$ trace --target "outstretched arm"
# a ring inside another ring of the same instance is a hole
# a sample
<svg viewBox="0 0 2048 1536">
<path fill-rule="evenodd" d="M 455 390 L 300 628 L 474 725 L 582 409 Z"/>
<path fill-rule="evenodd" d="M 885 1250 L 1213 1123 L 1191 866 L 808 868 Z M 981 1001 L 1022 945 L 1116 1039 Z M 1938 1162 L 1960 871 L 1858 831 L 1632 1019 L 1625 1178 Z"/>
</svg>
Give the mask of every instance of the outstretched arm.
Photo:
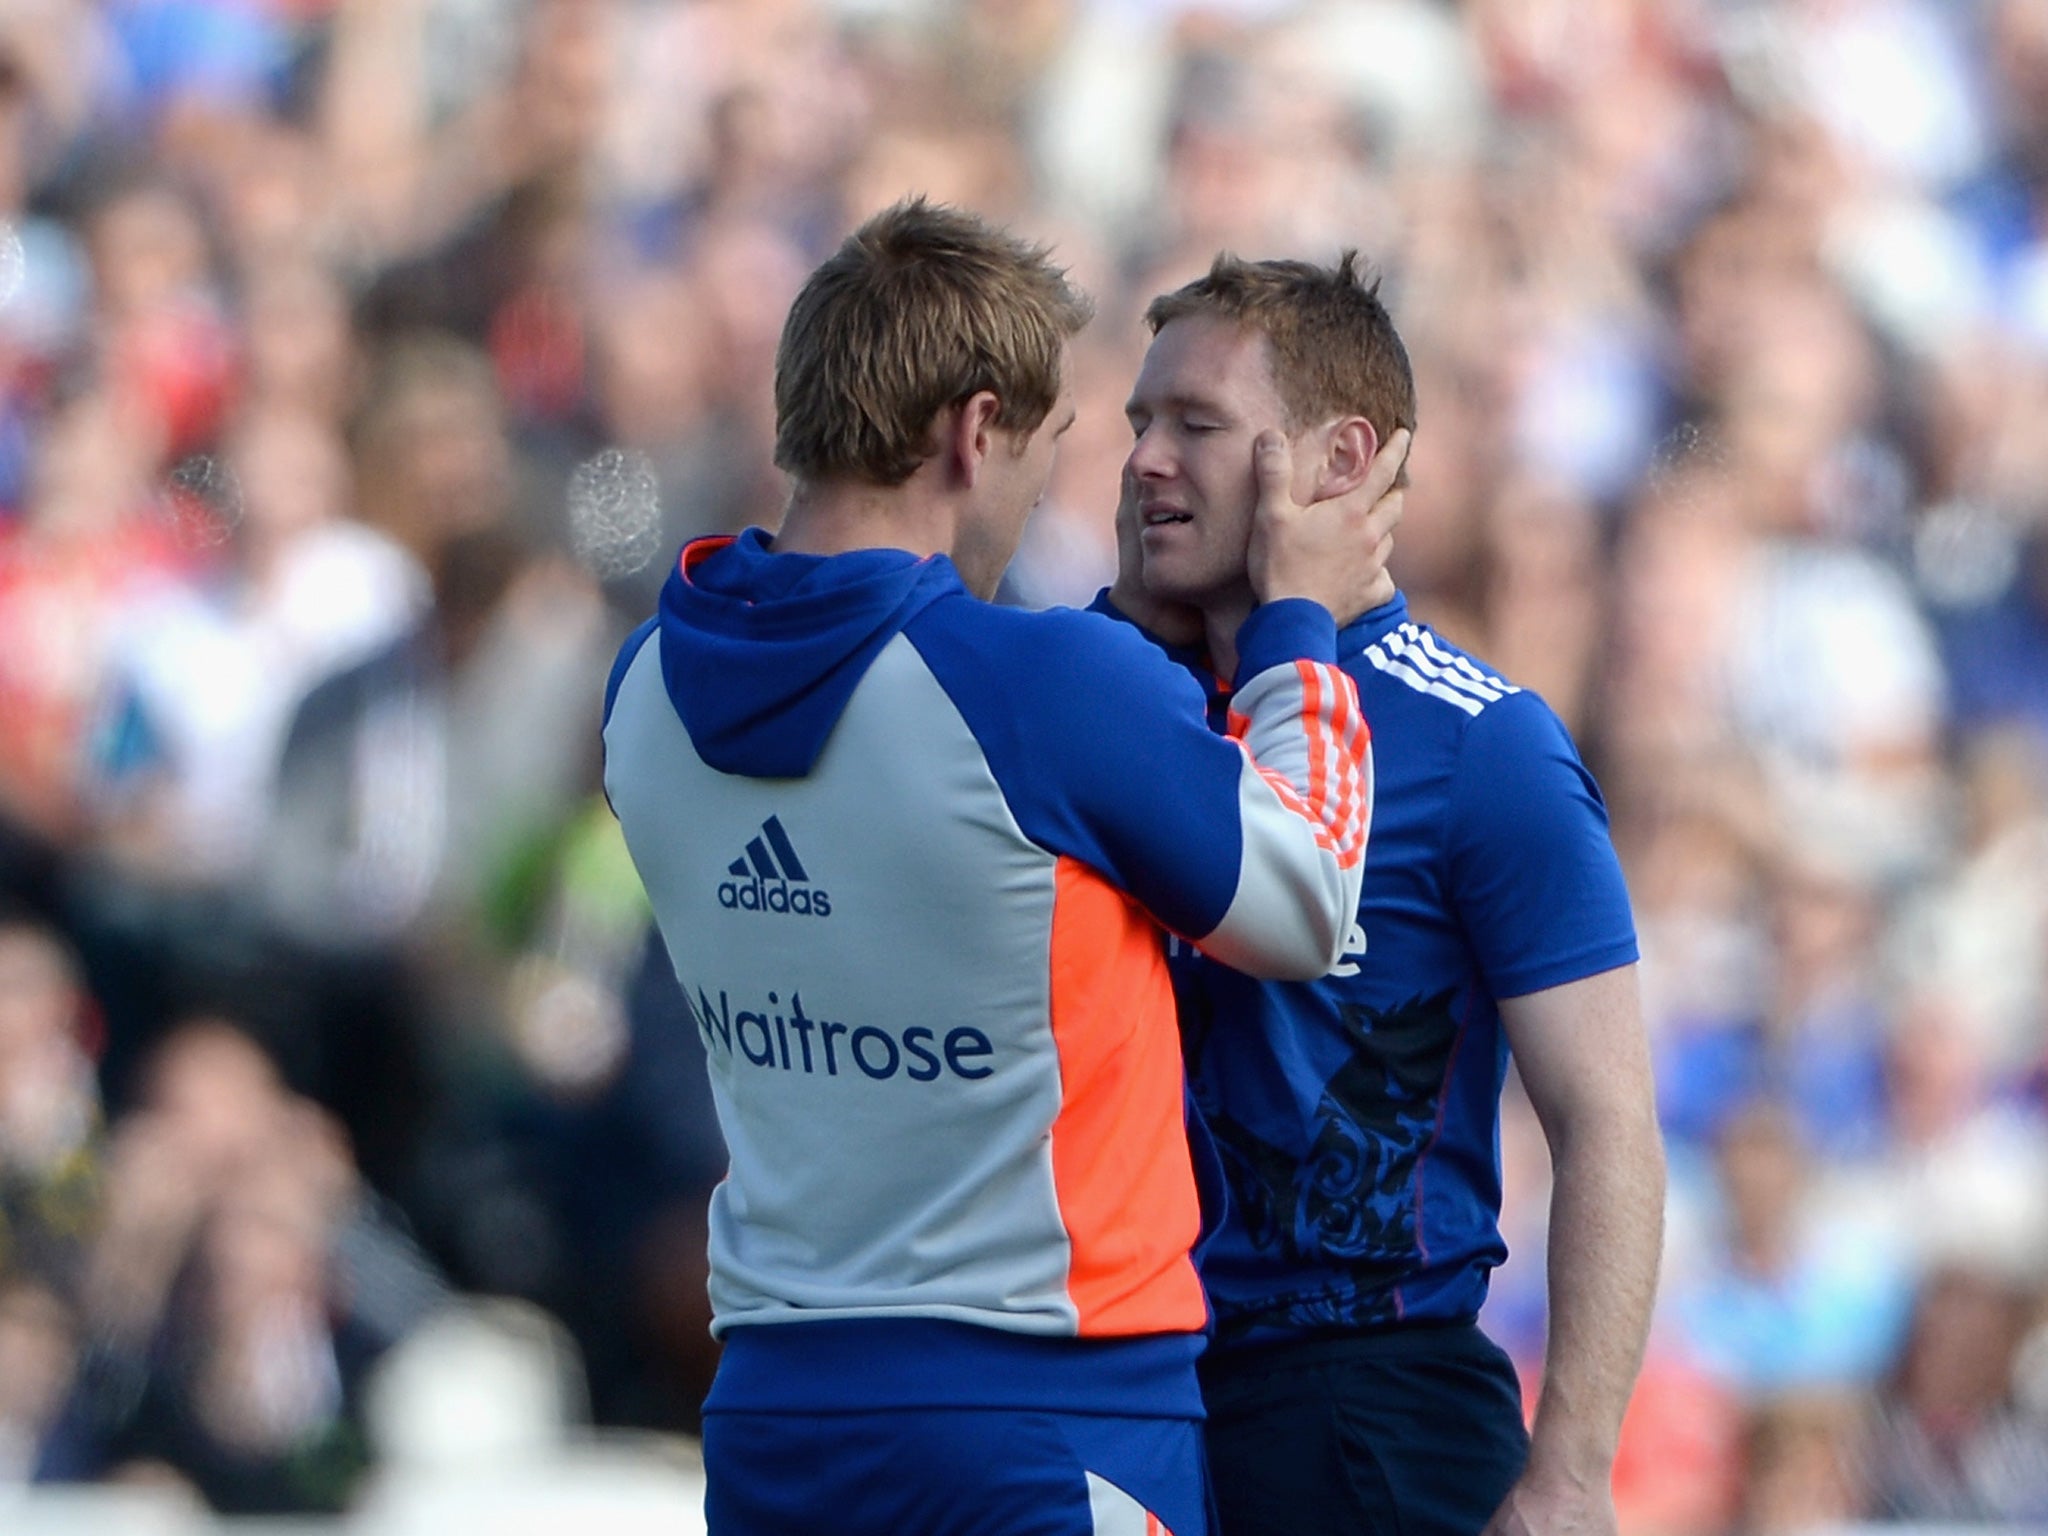
<svg viewBox="0 0 2048 1536">
<path fill-rule="evenodd" d="M 1501 1002 L 1502 1017 L 1520 1075 L 1546 1136 L 1553 1162 L 1548 1268 L 1549 1336 L 1528 1467 L 1488 1526 L 1485 1536 L 1609 1536 L 1618 1528 L 1610 1481 L 1621 1425 L 1643 1354 L 1661 1254 L 1665 1167 L 1634 965 Z"/>
<path fill-rule="evenodd" d="M 1211 736 L 1185 672 L 1135 666 L 1121 647 L 1070 657 L 1067 695 L 1087 699 L 1090 717 L 1047 728 L 1071 745 L 1066 785 L 1088 839 L 1072 851 L 1115 877 L 1165 926 L 1236 969 L 1261 977 L 1311 980 L 1337 963 L 1355 914 L 1370 811 L 1370 749 L 1353 682 L 1336 663 L 1336 616 L 1381 579 L 1402 499 L 1394 485 L 1409 437 L 1398 433 L 1343 492 L 1296 503 L 1284 437 L 1274 430 L 1255 441 L 1256 518 L 1265 540 L 1267 601 L 1241 628 L 1230 746 Z M 1128 496 L 1122 529 L 1126 558 L 1118 590 L 1099 597 L 1095 607 L 1134 621 L 1156 641 L 1174 638 L 1172 615 L 1145 606 Z M 1147 771 L 1173 793 L 1132 796 L 1130 752 L 1142 741 Z"/>
</svg>

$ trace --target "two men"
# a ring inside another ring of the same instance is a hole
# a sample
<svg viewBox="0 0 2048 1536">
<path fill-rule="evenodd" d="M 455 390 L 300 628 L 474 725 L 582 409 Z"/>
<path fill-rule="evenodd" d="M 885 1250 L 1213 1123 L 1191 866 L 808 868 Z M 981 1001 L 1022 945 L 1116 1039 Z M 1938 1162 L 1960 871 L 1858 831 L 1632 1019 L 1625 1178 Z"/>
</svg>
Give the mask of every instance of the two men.
<svg viewBox="0 0 2048 1536">
<path fill-rule="evenodd" d="M 1661 1237 L 1663 1162 L 1635 986 L 1633 924 L 1598 791 L 1552 711 L 1416 621 L 1388 576 L 1365 601 L 1340 613 L 1339 654 L 1379 738 L 1372 851 L 1345 956 L 1314 981 L 1262 982 L 1177 944 L 1174 966 L 1193 1093 L 1228 1169 L 1228 1213 L 1202 1264 L 1218 1330 L 1202 1371 L 1221 1527 L 1228 1536 L 1335 1531 L 1425 1533 L 1612 1531 L 1611 1463 L 1648 1323 Z M 1258 602 L 1243 558 L 1255 495 L 1244 462 L 1253 436 L 1279 419 L 1300 457 L 1355 466 L 1416 418 L 1409 362 L 1385 310 L 1348 255 L 1336 268 L 1220 258 L 1207 276 L 1155 301 L 1146 317 L 1156 335 L 1131 395 L 1120 576 L 1108 604 L 1154 632 L 1207 689 L 1219 730 L 1238 707 L 1228 679 Z M 1512 1365 L 1472 1323 L 1505 1250 L 1499 1235 L 1498 1105 L 1510 1052 L 1553 1153 L 1549 1347 L 1531 1445 Z"/>
<path fill-rule="evenodd" d="M 967 216 L 914 201 L 874 217 L 811 277 L 791 310 L 777 362 L 778 459 L 795 483 L 781 530 L 693 542 L 614 669 L 606 700 L 606 785 L 705 1042 L 732 1170 L 711 1208 L 712 1303 L 726 1351 L 706 1409 L 707 1515 L 714 1533 L 1207 1531 L 1195 1365 L 1210 1317 L 1192 1257 L 1200 1216 L 1163 927 L 1250 976 L 1316 978 L 1338 963 L 1357 908 L 1372 783 L 1365 724 L 1336 656 L 1334 615 L 1359 611 L 1381 584 L 1403 439 L 1362 455 L 1306 456 L 1276 433 L 1244 435 L 1240 468 L 1250 500 L 1235 557 L 1257 608 L 1233 629 L 1232 740 L 1207 730 L 1200 689 L 1129 627 L 1077 612 L 1023 613 L 988 605 L 1071 418 L 1064 354 L 1088 307 L 1044 256 Z"/>
</svg>

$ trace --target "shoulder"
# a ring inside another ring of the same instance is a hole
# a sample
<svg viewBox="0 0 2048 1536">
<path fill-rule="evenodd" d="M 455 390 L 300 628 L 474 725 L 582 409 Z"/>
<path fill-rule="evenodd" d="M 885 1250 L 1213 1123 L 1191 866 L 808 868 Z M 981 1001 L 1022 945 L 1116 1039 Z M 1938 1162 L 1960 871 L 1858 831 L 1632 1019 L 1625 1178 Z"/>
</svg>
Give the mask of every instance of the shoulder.
<svg viewBox="0 0 2048 1536">
<path fill-rule="evenodd" d="M 1204 721 L 1202 692 L 1194 680 L 1129 625 L 1094 614 L 1068 609 L 1036 611 L 997 607 L 969 598 L 935 603 L 906 627 L 905 635 L 973 734 L 1006 794 L 1047 807 L 1127 805 L 1134 751 L 1180 761 L 1218 744 Z"/>
<path fill-rule="evenodd" d="M 1481 659 L 1419 622 L 1405 621 L 1346 658 L 1345 665 L 1358 684 L 1363 705 L 1376 730 L 1390 720 L 1398 723 L 1383 739 L 1391 750 L 1415 752 L 1429 748 L 1458 773 L 1483 773 L 1533 759 L 1559 759 L 1577 763 L 1577 753 L 1565 725 L 1540 695 L 1519 685 Z"/>
<path fill-rule="evenodd" d="M 966 595 L 935 603 L 908 626 L 909 638 L 935 667 L 949 660 L 972 660 L 985 683 L 1003 688 L 1014 703 L 1023 703 L 1044 692 L 1120 695 L 1152 692 L 1181 674 L 1162 652 L 1131 625 L 1094 612 L 1067 608 L 1032 610 L 988 604 Z"/>
<path fill-rule="evenodd" d="M 603 703 L 602 719 L 608 724 L 625 676 L 649 640 L 656 634 L 659 624 L 659 617 L 650 617 L 632 630 L 622 643 L 609 671 Z"/>
<path fill-rule="evenodd" d="M 1068 607 L 1029 608 L 986 602 L 962 591 L 936 603 L 919 616 L 918 623 L 994 640 L 1089 648 L 1124 642 L 1143 650 L 1153 649 L 1134 626 L 1099 612 Z"/>
<path fill-rule="evenodd" d="M 1540 695 L 1517 684 L 1489 664 L 1420 623 L 1406 619 L 1346 659 L 1384 753 L 1434 765 L 1446 775 L 1454 797 L 1504 804 L 1565 790 L 1571 798 L 1598 797 L 1566 725 Z"/>
<path fill-rule="evenodd" d="M 326 589 L 364 590 L 384 608 L 408 614 L 425 609 L 432 601 L 431 579 L 419 560 L 389 535 L 354 520 L 338 519 L 308 531 L 290 547 L 282 572 L 282 584 L 288 585 L 295 597 L 316 598 Z"/>
<path fill-rule="evenodd" d="M 1362 685 L 1380 692 L 1427 702 L 1424 713 L 1445 712 L 1446 723 L 1455 723 L 1456 718 L 1475 719 L 1507 699 L 1532 696 L 1462 648 L 1451 643 L 1424 624 L 1407 619 L 1345 658 L 1345 666 Z"/>
</svg>

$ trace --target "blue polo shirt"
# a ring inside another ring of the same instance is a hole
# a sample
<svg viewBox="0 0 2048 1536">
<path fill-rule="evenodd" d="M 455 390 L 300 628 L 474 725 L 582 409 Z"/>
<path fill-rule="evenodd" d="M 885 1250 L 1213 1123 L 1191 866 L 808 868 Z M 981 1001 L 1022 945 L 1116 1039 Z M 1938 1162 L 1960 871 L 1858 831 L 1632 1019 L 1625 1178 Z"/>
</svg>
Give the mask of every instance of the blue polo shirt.
<svg viewBox="0 0 2048 1536">
<path fill-rule="evenodd" d="M 1375 798 L 1360 911 L 1342 964 L 1315 983 L 1259 983 L 1175 942 L 1172 959 L 1192 1091 L 1226 1166 L 1229 1206 L 1202 1262 L 1221 1345 L 1477 1315 L 1493 1268 L 1501 1262 L 1498 1106 L 1509 1058 L 1497 1001 L 1572 982 L 1637 960 L 1630 906 L 1599 790 L 1554 711 L 1413 619 L 1399 596 L 1341 631 L 1338 659 L 1355 681 L 1374 737 Z M 1228 699 L 1198 654 L 1175 653 L 1211 690 L 1211 721 L 1220 729 Z"/>
</svg>

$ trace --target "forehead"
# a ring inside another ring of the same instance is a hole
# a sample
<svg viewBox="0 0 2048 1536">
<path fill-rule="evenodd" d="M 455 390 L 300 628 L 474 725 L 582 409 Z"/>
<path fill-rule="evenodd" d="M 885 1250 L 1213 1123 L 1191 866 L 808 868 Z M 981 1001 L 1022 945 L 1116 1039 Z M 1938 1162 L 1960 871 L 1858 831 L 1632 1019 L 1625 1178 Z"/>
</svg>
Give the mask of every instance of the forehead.
<svg viewBox="0 0 2048 1536">
<path fill-rule="evenodd" d="M 1154 338 L 1146 354 L 1130 399 L 1133 406 L 1153 409 L 1176 400 L 1205 401 L 1231 406 L 1262 417 L 1280 414 L 1280 403 L 1271 365 L 1270 344 L 1262 331 L 1227 318 L 1192 314 L 1170 321 Z"/>
</svg>

